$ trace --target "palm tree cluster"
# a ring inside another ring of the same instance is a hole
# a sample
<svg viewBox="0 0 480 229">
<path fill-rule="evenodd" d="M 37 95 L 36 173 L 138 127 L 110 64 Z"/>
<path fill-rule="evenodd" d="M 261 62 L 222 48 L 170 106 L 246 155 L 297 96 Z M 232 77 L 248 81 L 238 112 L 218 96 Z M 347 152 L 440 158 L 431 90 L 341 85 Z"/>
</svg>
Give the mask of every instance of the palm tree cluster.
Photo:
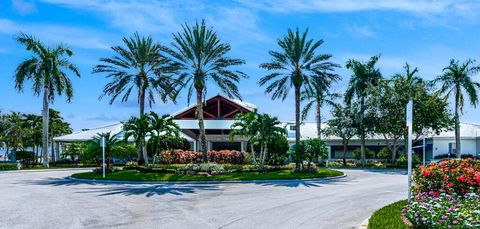
<svg viewBox="0 0 480 229">
<path fill-rule="evenodd" d="M 204 160 L 208 161 L 206 134 L 204 120 L 204 102 L 208 87 L 216 86 L 218 90 L 230 98 L 242 99 L 238 86 L 240 80 L 249 77 L 238 68 L 245 64 L 244 60 L 229 56 L 231 49 L 230 44 L 222 41 L 216 31 L 202 20 L 192 25 L 183 24 L 180 31 L 172 34 L 171 44 L 164 45 L 157 42 L 150 36 L 142 36 L 138 32 L 129 38 L 123 38 L 121 45 L 112 46 L 113 56 L 99 59 L 100 63 L 93 68 L 92 73 L 103 75 L 111 81 L 104 86 L 100 99 L 108 96 L 110 105 L 119 100 L 125 103 L 133 92 L 139 105 L 139 115 L 128 120 L 124 125 L 125 136 L 135 140 L 138 150 L 138 158 L 140 162 L 148 161 L 146 142 L 155 140 L 163 132 L 176 133 L 169 118 L 146 114 L 145 109 L 146 103 L 150 108 L 158 101 L 175 103 L 180 93 L 185 90 L 189 102 L 194 94 L 199 131 L 199 147 L 204 156 Z M 289 29 L 284 37 L 277 40 L 278 50 L 269 51 L 271 60 L 258 66 L 268 72 L 258 80 L 259 86 L 265 86 L 265 93 L 271 94 L 271 98 L 285 100 L 293 87 L 295 114 L 295 143 L 299 144 L 301 137 L 301 124 L 314 107 L 316 118 L 318 139 L 322 138 L 322 107 L 328 105 L 334 108 L 336 114 L 342 115 L 348 113 L 345 109 L 352 106 L 358 108 L 358 120 L 352 123 L 358 124 L 356 135 L 361 138 L 362 163 L 365 164 L 365 140 L 370 130 L 367 124 L 369 119 L 369 98 L 374 95 L 372 89 L 382 85 L 384 78 L 376 65 L 380 56 L 375 56 L 366 62 L 350 59 L 344 66 L 353 72 L 344 96 L 345 110 L 340 109 L 337 101 L 342 95 L 331 90 L 333 84 L 342 79 L 335 71 L 342 66 L 331 61 L 333 55 L 320 52 L 324 40 L 309 38 L 308 29 L 301 31 L 297 27 L 296 31 Z M 54 102 L 55 96 L 66 95 L 68 103 L 73 98 L 73 88 L 68 73 L 75 76 L 81 76 L 76 66 L 68 60 L 73 54 L 69 48 L 63 45 L 49 47 L 32 36 L 21 33 L 15 39 L 33 55 L 20 63 L 15 72 L 15 86 L 19 92 L 23 90 L 25 81 L 32 81 L 34 96 L 43 96 L 42 125 L 42 152 L 44 165 L 48 166 L 48 143 L 55 135 L 63 133 L 64 126 L 49 126 L 50 120 L 57 114 L 49 112 L 49 104 Z M 463 64 L 453 59 L 450 64 L 433 83 L 442 83 L 438 93 L 455 97 L 455 130 L 457 141 L 457 151 L 461 150 L 459 124 L 460 117 L 465 98 L 474 106 L 478 104 L 477 91 L 480 85 L 472 80 L 471 76 L 479 72 L 479 68 L 472 59 Z M 255 113 L 239 117 L 235 126 L 241 128 L 236 133 L 246 136 L 257 136 L 250 139 L 262 148 L 260 154 L 264 157 L 267 151 L 262 131 L 279 132 L 276 128 L 278 119 Z M 9 123 L 3 120 L 0 129 L 4 132 Z M 16 140 L 9 140 L 9 147 L 16 147 Z M 300 158 L 296 163 L 296 168 L 300 170 L 301 162 Z M 350 130 L 345 136 L 351 136 Z"/>
<path fill-rule="evenodd" d="M 10 148 L 15 152 L 18 150 L 28 150 L 35 154 L 36 159 L 33 161 L 38 164 L 40 155 L 39 152 L 42 146 L 42 116 L 31 114 L 15 112 L 12 112 L 8 114 L 4 114 L 0 113 L 0 146 L 3 145 L 6 151 L 3 159 L 7 159 L 11 153 Z M 53 137 L 71 133 L 72 131 L 69 123 L 65 122 L 58 111 L 50 109 L 50 113 L 55 115 L 50 116 L 49 125 L 50 129 L 49 144 L 53 146 Z M 50 160 L 55 161 L 54 154 L 53 153 Z"/>
<path fill-rule="evenodd" d="M 277 117 L 273 117 L 267 114 L 260 114 L 255 110 L 245 114 L 241 114 L 237 115 L 235 122 L 231 125 L 232 130 L 230 133 L 230 137 L 233 139 L 237 135 L 246 137 L 249 139 L 248 142 L 251 148 L 253 163 L 257 164 L 256 160 L 256 156 L 255 147 L 260 148 L 259 156 L 260 160 L 260 165 L 264 166 L 268 151 L 268 143 L 275 138 L 280 135 L 285 135 L 286 131 Z"/>
</svg>

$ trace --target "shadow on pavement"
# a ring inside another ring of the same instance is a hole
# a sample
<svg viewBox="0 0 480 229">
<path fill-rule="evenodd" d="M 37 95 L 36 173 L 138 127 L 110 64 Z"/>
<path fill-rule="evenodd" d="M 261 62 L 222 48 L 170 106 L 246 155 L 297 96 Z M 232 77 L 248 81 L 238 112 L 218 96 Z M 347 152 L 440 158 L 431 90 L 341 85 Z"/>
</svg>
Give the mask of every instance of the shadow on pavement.
<svg viewBox="0 0 480 229">
<path fill-rule="evenodd" d="M 271 181 L 262 181 L 252 182 L 255 184 L 263 186 L 285 187 L 295 188 L 296 187 L 320 187 L 326 184 L 333 185 L 338 185 L 343 183 L 347 181 L 345 176 L 345 178 L 334 179 L 330 180 L 317 180 L 313 179 L 307 180 L 293 180 Z"/>
</svg>

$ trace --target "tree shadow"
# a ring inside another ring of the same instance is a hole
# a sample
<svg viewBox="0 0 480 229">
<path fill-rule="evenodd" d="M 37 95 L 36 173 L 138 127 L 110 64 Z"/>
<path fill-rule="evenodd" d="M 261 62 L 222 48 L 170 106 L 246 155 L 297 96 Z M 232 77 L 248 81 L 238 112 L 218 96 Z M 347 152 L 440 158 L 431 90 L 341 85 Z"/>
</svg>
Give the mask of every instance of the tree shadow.
<svg viewBox="0 0 480 229">
<path fill-rule="evenodd" d="M 397 175 L 407 175 L 408 173 L 408 171 L 403 169 L 366 169 L 364 170 L 365 172 L 378 173 L 386 174 Z"/>
<path fill-rule="evenodd" d="M 309 188 L 316 187 L 321 187 L 327 184 L 330 185 L 339 185 L 347 181 L 345 178 L 340 178 L 336 179 L 325 180 L 321 179 L 316 179 L 294 180 L 286 180 L 276 181 L 272 180 L 268 181 L 258 181 L 252 182 L 258 185 L 264 186 L 283 187 L 293 188 L 300 187 L 305 187 Z"/>
</svg>

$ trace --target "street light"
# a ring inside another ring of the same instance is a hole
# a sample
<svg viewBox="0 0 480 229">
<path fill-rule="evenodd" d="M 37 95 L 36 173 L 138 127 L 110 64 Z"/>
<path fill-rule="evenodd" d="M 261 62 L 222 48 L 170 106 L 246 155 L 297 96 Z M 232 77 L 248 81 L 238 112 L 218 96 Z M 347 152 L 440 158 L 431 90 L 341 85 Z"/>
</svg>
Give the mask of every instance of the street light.
<svg viewBox="0 0 480 229">
<path fill-rule="evenodd" d="M 406 108 L 406 124 L 408 128 L 408 148 L 407 152 L 408 156 L 408 201 L 410 204 L 411 198 L 411 186 L 412 166 L 412 134 L 413 130 L 412 126 L 413 122 L 413 102 L 414 101 L 410 100 L 407 105 Z"/>
</svg>

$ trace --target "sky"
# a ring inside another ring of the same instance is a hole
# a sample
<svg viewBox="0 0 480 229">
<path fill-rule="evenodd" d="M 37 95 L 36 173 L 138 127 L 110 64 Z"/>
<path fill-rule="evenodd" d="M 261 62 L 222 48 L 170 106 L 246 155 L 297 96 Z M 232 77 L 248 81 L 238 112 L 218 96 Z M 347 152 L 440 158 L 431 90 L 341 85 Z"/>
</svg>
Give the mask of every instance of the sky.
<svg viewBox="0 0 480 229">
<path fill-rule="evenodd" d="M 258 80 L 268 72 L 259 68 L 259 64 L 271 61 L 268 50 L 278 50 L 277 40 L 286 34 L 289 28 L 309 29 L 309 36 L 315 40 L 325 40 L 317 51 L 333 56 L 331 61 L 344 66 L 336 71 L 343 79 L 332 86 L 332 91 L 343 93 L 352 73 L 344 67 L 348 59 L 368 60 L 372 55 L 381 55 L 378 67 L 387 79 L 396 73 L 402 73 L 405 62 L 419 68 L 420 76 L 429 81 L 440 74 L 452 58 L 464 61 L 470 58 L 480 60 L 480 1 L 446 0 L 386 0 L 382 1 L 368 0 L 339 0 L 335 1 L 313 0 L 278 0 L 274 1 L 254 0 L 209 1 L 205 0 L 123 1 L 99 0 L 0 0 L 0 109 L 5 112 L 14 111 L 41 114 L 41 98 L 33 95 L 30 84 L 26 84 L 24 92 L 17 92 L 14 88 L 14 72 L 17 65 L 31 55 L 13 39 L 20 32 L 33 35 L 49 45 L 64 44 L 73 49 L 74 55 L 70 60 L 80 68 L 81 78 L 72 77 L 75 98 L 68 104 L 64 97 L 57 97 L 51 107 L 60 111 L 67 121 L 71 123 L 74 130 L 97 127 L 125 120 L 139 112 L 135 95 L 126 103 L 116 102 L 110 106 L 107 98 L 99 100 L 103 86 L 109 81 L 101 74 L 92 74 L 92 69 L 102 57 L 111 57 L 114 53 L 109 47 L 122 44 L 122 38 L 131 36 L 137 31 L 143 35 L 150 35 L 158 42 L 169 47 L 173 33 L 179 31 L 183 23 L 191 24 L 203 19 L 217 31 L 223 42 L 229 42 L 232 47 L 229 57 L 245 59 L 246 64 L 238 68 L 248 74 L 250 78 L 242 80 L 239 86 L 243 100 L 257 105 L 260 112 L 267 112 L 285 121 L 294 120 L 294 104 L 293 93 L 284 101 L 271 99 L 258 84 Z M 157 103 L 151 109 L 158 113 L 169 114 L 188 106 L 185 90 L 176 103 Z M 480 123 L 480 108 L 473 108 L 467 105 L 464 109 L 463 121 Z M 208 97 L 220 93 L 213 85 L 208 85 Z M 326 106 L 322 112 L 323 120 L 330 118 L 330 109 Z M 314 122 L 313 112 L 307 119 Z M 480 74 L 473 77 L 480 82 Z"/>
</svg>

